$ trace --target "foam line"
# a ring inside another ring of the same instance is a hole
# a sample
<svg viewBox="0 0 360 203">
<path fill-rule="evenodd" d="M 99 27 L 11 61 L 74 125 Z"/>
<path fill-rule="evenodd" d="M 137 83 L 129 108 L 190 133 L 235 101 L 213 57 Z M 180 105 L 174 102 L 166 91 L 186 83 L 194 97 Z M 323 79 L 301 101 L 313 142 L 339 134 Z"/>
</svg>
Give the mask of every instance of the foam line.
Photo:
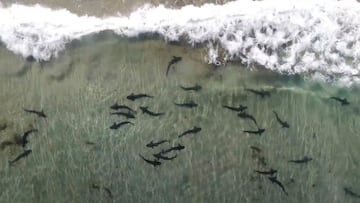
<svg viewBox="0 0 360 203">
<path fill-rule="evenodd" d="M 158 33 L 165 40 L 175 41 L 184 38 L 189 45 L 204 44 L 208 46 L 209 52 L 206 60 L 211 63 L 218 63 L 219 59 L 234 60 L 241 60 L 245 65 L 258 64 L 268 69 L 286 74 L 303 73 L 316 73 L 325 76 L 349 78 L 358 77 L 360 56 L 360 4 L 353 0 L 304 0 L 300 1 L 292 0 L 266 0 L 262 1 L 240 0 L 221 5 L 207 4 L 200 7 L 190 5 L 177 9 L 166 8 L 162 5 L 156 7 L 148 4 L 134 11 L 128 16 L 116 16 L 105 18 L 101 18 L 90 16 L 79 16 L 64 9 L 54 10 L 37 5 L 33 6 L 26 6 L 14 4 L 9 7 L 0 7 L 0 39 L 9 50 L 24 57 L 31 56 L 38 60 L 50 60 L 58 55 L 72 40 L 105 30 L 110 30 L 119 35 L 126 37 L 133 37 L 143 33 Z"/>
</svg>

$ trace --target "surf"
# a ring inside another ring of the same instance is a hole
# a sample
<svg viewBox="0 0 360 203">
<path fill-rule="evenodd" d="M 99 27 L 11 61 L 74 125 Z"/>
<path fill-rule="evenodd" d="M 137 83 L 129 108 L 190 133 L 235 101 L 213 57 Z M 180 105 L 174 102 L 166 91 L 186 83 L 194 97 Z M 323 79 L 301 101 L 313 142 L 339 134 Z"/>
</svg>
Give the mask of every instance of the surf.
<svg viewBox="0 0 360 203">
<path fill-rule="evenodd" d="M 261 1 L 243 0 L 230 2 L 223 5 L 205 4 L 199 7 L 188 5 L 177 9 L 167 8 L 163 5 L 155 6 L 146 4 L 126 16 L 120 14 L 108 17 L 82 16 L 72 13 L 65 9 L 54 10 L 40 5 L 28 6 L 13 4 L 9 7 L 0 7 L 0 40 L 7 49 L 25 58 L 32 57 L 38 61 L 48 61 L 59 56 L 72 41 L 81 39 L 85 36 L 99 33 L 103 31 L 111 31 L 120 37 L 129 38 L 140 37 L 145 34 L 153 34 L 168 42 L 177 41 L 188 47 L 202 46 L 207 48 L 208 52 L 207 56 L 203 59 L 205 63 L 221 65 L 221 61 L 238 61 L 249 67 L 257 66 L 284 74 L 308 74 L 315 78 L 325 80 L 335 80 L 345 83 L 355 82 L 359 81 L 360 44 L 358 40 L 360 31 L 359 3 L 354 0 L 319 0 L 313 1 L 307 0 L 300 2 L 293 0 L 269 0 Z"/>
</svg>

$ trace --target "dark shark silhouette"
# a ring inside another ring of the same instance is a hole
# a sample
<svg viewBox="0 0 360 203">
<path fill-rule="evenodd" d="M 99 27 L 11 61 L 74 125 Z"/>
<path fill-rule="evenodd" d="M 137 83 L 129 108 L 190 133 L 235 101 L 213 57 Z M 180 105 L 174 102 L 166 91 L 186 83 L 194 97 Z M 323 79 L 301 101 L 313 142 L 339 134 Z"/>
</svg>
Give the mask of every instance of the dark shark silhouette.
<svg viewBox="0 0 360 203">
<path fill-rule="evenodd" d="M 223 107 L 233 111 L 240 112 L 242 112 L 246 110 L 247 108 L 247 106 L 240 105 L 239 107 L 233 107 L 225 105 L 223 105 Z"/>
<path fill-rule="evenodd" d="M 126 97 L 128 100 L 135 101 L 136 99 L 145 98 L 153 98 L 153 96 L 146 94 L 136 94 L 132 93 Z"/>
<path fill-rule="evenodd" d="M 16 144 L 14 142 L 10 141 L 4 141 L 0 143 L 0 149 L 2 149 L 2 151 L 5 147 L 10 146 Z"/>
<path fill-rule="evenodd" d="M 157 159 L 155 159 L 152 161 L 145 158 L 140 154 L 139 155 L 143 160 L 149 164 L 153 165 L 155 167 L 161 165 L 161 161 L 160 163 Z"/>
<path fill-rule="evenodd" d="M 260 128 L 259 127 L 257 131 L 246 130 L 242 132 L 252 134 L 258 134 L 259 136 L 263 135 L 261 134 L 264 133 L 265 129 Z"/>
<path fill-rule="evenodd" d="M 142 107 L 138 107 L 141 109 L 142 113 L 147 114 L 151 116 L 161 116 L 165 114 L 164 112 L 159 113 L 155 113 L 147 109 L 149 108 L 146 106 L 140 106 Z"/>
<path fill-rule="evenodd" d="M 280 181 L 278 181 L 276 176 L 274 176 L 272 177 L 267 178 L 274 184 L 277 184 L 280 188 L 281 186 L 281 188 L 287 196 L 288 194 L 285 189 L 283 185 Z"/>
<path fill-rule="evenodd" d="M 39 117 L 47 118 L 45 117 L 47 117 L 44 112 L 43 110 L 39 111 L 26 109 L 24 107 L 24 111 L 26 112 L 35 114 Z"/>
<path fill-rule="evenodd" d="M 117 103 L 114 104 L 109 108 L 115 110 L 125 109 L 131 112 L 136 113 L 136 111 L 135 111 L 131 108 L 125 105 L 120 105 Z"/>
<path fill-rule="evenodd" d="M 114 115 L 122 116 L 126 117 L 128 119 L 134 119 L 135 117 L 136 116 L 131 113 L 119 112 L 113 112 L 109 114 Z"/>
<path fill-rule="evenodd" d="M 153 156 L 158 159 L 167 160 L 172 160 L 176 158 L 177 156 L 177 155 L 170 157 L 164 156 L 161 152 L 159 153 L 153 155 Z"/>
<path fill-rule="evenodd" d="M 167 140 L 162 140 L 154 143 L 152 140 L 150 143 L 146 144 L 146 147 L 153 148 L 157 146 L 166 142 L 170 143 L 169 142 L 171 141 Z"/>
<path fill-rule="evenodd" d="M 245 112 L 240 112 L 239 114 L 238 112 L 238 117 L 245 119 L 249 119 L 253 121 L 257 127 L 257 123 L 255 118 L 251 115 Z"/>
<path fill-rule="evenodd" d="M 168 76 L 171 66 L 172 65 L 176 63 L 177 63 L 182 60 L 182 57 L 174 56 L 173 56 L 171 60 L 168 64 L 167 71 L 166 72 L 166 76 Z"/>
<path fill-rule="evenodd" d="M 124 121 L 124 122 L 117 123 L 115 122 L 110 126 L 111 127 L 109 128 L 114 130 L 120 128 L 122 126 L 127 124 L 134 125 L 133 123 L 128 121 Z"/>
<path fill-rule="evenodd" d="M 269 91 L 261 90 L 263 89 L 259 90 L 249 89 L 245 89 L 245 90 L 253 93 L 262 97 L 263 98 L 267 96 L 270 97 L 271 95 Z"/>
<path fill-rule="evenodd" d="M 356 198 L 360 198 L 360 195 L 352 191 L 351 188 L 345 187 L 344 188 L 345 194 L 349 195 Z"/>
<path fill-rule="evenodd" d="M 273 176 L 276 172 L 277 174 L 277 170 L 275 170 L 271 168 L 271 169 L 267 171 L 262 171 L 256 170 L 254 171 L 262 175 L 269 175 Z"/>
<path fill-rule="evenodd" d="M 193 108 L 198 106 L 198 104 L 197 104 L 193 101 L 188 101 L 190 102 L 180 103 L 175 103 L 174 101 L 174 104 L 180 107 L 182 107 Z"/>
<path fill-rule="evenodd" d="M 180 151 L 186 148 L 185 147 L 185 146 L 178 144 L 177 146 L 171 147 L 171 148 L 166 150 L 162 150 L 161 153 L 164 154 L 168 153 L 172 151 Z"/>
<path fill-rule="evenodd" d="M 250 146 L 250 148 L 258 153 L 262 152 L 261 151 L 261 149 L 255 146 Z"/>
<path fill-rule="evenodd" d="M 28 143 L 28 139 L 27 139 L 30 134 L 34 132 L 36 132 L 39 130 L 35 129 L 31 129 L 33 130 L 29 130 L 25 132 L 22 136 L 22 147 L 25 148 L 27 143 Z"/>
<path fill-rule="evenodd" d="M 343 105 L 344 106 L 345 105 L 349 105 L 350 104 L 347 99 L 343 98 L 344 99 L 337 97 L 330 97 L 330 99 L 333 99 L 340 102 L 342 106 Z"/>
<path fill-rule="evenodd" d="M 290 127 L 288 123 L 286 121 L 282 121 L 279 117 L 278 115 L 274 110 L 273 112 L 275 115 L 277 120 L 282 126 L 282 128 L 289 128 Z"/>
<path fill-rule="evenodd" d="M 94 183 L 91 185 L 92 190 L 93 189 L 95 189 L 99 190 L 100 188 L 100 186 Z"/>
<path fill-rule="evenodd" d="M 22 153 L 13 160 L 11 161 L 9 161 L 10 166 L 14 164 L 16 162 L 22 158 L 26 157 L 33 151 L 31 150 L 24 150 L 23 153 Z"/>
<path fill-rule="evenodd" d="M 85 141 L 85 144 L 90 145 L 95 145 L 95 143 L 90 141 Z"/>
<path fill-rule="evenodd" d="M 201 131 L 202 129 L 202 128 L 195 126 L 193 127 L 195 128 L 186 131 L 181 134 L 178 136 L 179 138 L 185 135 L 190 134 L 195 134 Z"/>
<path fill-rule="evenodd" d="M 0 124 L 0 131 L 1 131 L 5 130 L 8 126 L 8 124 L 6 123 L 2 123 L 4 124 Z"/>
<path fill-rule="evenodd" d="M 186 91 L 198 91 L 202 89 L 203 88 L 199 85 L 197 84 L 193 85 L 195 86 L 189 87 L 180 86 L 180 88 Z"/>
<path fill-rule="evenodd" d="M 310 160 L 314 160 L 313 159 L 306 156 L 301 159 L 299 160 L 290 160 L 287 162 L 298 163 L 306 163 L 312 161 Z"/>
</svg>

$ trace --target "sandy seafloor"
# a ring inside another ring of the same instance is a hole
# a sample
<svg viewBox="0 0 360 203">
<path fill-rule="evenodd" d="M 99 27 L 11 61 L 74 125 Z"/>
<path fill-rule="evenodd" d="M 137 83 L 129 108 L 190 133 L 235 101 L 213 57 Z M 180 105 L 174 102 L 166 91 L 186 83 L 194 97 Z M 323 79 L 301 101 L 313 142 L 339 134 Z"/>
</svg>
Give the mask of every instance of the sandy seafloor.
<svg viewBox="0 0 360 203">
<path fill-rule="evenodd" d="M 57 58 L 47 62 L 28 62 L 0 45 L 0 140 L 1 144 L 0 169 L 0 202 L 214 202 L 359 202 L 359 198 L 345 194 L 344 187 L 349 187 L 356 193 L 360 194 L 360 135 L 359 87 L 342 87 L 329 83 L 310 80 L 302 75 L 287 76 L 265 70 L 260 67 L 250 69 L 238 63 L 229 63 L 225 66 L 216 67 L 203 61 L 206 50 L 185 45 L 167 44 L 163 40 L 134 38 L 127 39 L 106 32 L 72 42 Z M 102 16 L 111 15 L 120 10 L 126 12 L 140 2 L 126 1 L 89 1 L 69 2 L 36 1 L 53 8 L 64 7 L 76 13 Z M 109 129 L 110 124 L 126 119 L 110 115 L 109 107 L 116 102 L 128 105 L 137 110 L 134 126 L 126 126 L 116 130 Z M 154 153 L 178 144 L 184 145 L 185 149 L 177 153 L 177 158 L 171 161 L 163 161 L 161 166 L 155 168 L 142 161 L 139 154 L 151 159 Z M 242 130 L 255 130 L 256 126 L 250 121 L 239 118 L 234 112 L 224 109 L 222 105 L 236 106 L 240 104 L 248 106 L 247 112 L 255 117 L 259 126 L 266 129 L 262 136 L 247 134 Z M 23 151 L 16 143 L 16 137 L 33 127 L 40 131 L 29 137 L 28 147 L 33 153 L 12 166 L 7 163 Z M 282 182 L 288 194 L 284 193 L 281 188 L 269 181 L 267 176 L 258 175 L 254 170 L 267 170 L 271 168 L 276 169 L 278 180 Z M 151 94 L 154 98 L 131 102 L 125 98 L 132 92 Z M 263 99 L 246 91 L 245 88 L 264 89 L 271 92 L 271 97 Z M 173 55 L 184 57 L 170 72 L 169 77 L 165 76 L 167 64 Z M 155 112 L 165 112 L 164 116 L 155 118 L 142 114 L 138 106 L 147 106 Z M 183 102 L 193 100 L 200 105 L 192 110 L 175 107 L 174 102 Z M 178 138 L 179 133 L 198 125 L 203 129 L 199 134 Z M 48 116 L 44 119 L 24 112 L 22 108 L 43 109 Z M 169 138 L 172 142 L 153 149 L 145 147 L 148 142 Z M 191 86 L 197 83 L 202 86 L 202 90 L 196 93 L 183 91 L 179 86 Z M 289 129 L 282 128 L 273 115 L 274 110 L 291 125 Z M 329 100 L 330 96 L 346 97 L 352 104 L 343 106 L 333 100 Z M 307 164 L 294 164 L 287 161 L 305 157 L 314 159 Z M 18 3 L 31 4 L 35 2 L 23 0 Z M 251 146 L 260 148 L 261 152 L 254 151 Z M 171 5 L 182 5 L 182 0 Z"/>
</svg>

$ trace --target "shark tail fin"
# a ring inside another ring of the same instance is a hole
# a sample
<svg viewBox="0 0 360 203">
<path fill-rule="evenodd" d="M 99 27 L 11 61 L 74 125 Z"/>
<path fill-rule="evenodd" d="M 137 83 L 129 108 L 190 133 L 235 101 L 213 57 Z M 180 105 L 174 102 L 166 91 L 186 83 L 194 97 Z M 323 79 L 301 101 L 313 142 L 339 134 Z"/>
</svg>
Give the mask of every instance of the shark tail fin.
<svg viewBox="0 0 360 203">
<path fill-rule="evenodd" d="M 167 68 L 166 75 L 167 77 L 168 75 L 170 70 L 171 64 L 169 64 Z"/>
</svg>

